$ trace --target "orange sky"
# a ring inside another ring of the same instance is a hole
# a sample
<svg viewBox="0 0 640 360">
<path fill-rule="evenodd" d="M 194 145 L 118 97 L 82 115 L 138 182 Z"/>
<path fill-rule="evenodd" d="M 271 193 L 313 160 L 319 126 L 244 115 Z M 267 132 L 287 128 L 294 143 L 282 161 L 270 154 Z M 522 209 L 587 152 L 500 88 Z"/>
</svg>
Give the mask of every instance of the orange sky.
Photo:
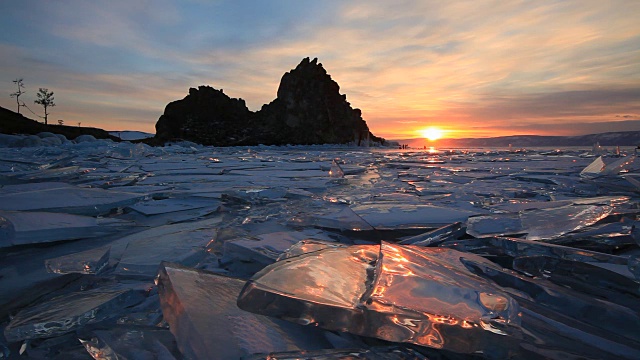
<svg viewBox="0 0 640 360">
<path fill-rule="evenodd" d="M 406 1 L 401 4 L 385 1 L 330 1 L 303 3 L 284 1 L 170 1 L 112 1 L 108 5 L 84 1 L 46 2 L 30 1 L 0 3 L 0 106 L 15 110 L 13 79 L 23 77 L 26 87 L 25 102 L 36 112 L 41 111 L 33 102 L 38 87 L 54 90 L 57 106 L 51 110 L 50 120 L 116 130 L 139 130 L 154 133 L 154 125 L 167 103 L 185 97 L 190 86 L 208 85 L 245 100 L 252 111 L 275 99 L 280 77 L 306 57 L 318 58 L 354 107 L 360 108 L 373 134 L 390 139 L 419 137 L 419 130 L 433 125 L 442 128 L 448 137 L 483 137 L 519 134 L 573 135 L 620 130 L 640 130 L 640 2 L 633 0 L 589 0 L 556 2 L 532 1 Z"/>
</svg>

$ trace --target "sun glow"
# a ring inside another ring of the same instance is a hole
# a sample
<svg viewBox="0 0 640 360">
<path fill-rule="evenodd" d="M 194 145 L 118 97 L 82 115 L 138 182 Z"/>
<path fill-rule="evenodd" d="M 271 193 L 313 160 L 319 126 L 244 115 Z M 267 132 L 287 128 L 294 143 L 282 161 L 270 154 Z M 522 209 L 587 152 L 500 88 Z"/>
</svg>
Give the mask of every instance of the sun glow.
<svg viewBox="0 0 640 360">
<path fill-rule="evenodd" d="M 441 129 L 436 127 L 431 127 L 420 130 L 420 132 L 421 136 L 431 141 L 434 141 L 439 139 L 443 137 L 444 133 L 445 132 Z"/>
</svg>

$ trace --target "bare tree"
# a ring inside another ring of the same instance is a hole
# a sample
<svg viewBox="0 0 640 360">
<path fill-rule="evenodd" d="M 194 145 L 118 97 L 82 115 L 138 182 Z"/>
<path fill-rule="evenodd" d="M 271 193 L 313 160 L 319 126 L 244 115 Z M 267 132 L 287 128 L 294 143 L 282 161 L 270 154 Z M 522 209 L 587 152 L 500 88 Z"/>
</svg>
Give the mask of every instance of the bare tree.
<svg viewBox="0 0 640 360">
<path fill-rule="evenodd" d="M 39 92 L 37 94 L 38 99 L 34 101 L 34 103 L 42 105 L 44 109 L 44 116 L 45 124 L 47 124 L 48 114 L 49 116 L 48 109 L 49 107 L 53 107 L 55 106 L 53 94 L 52 90 L 51 92 L 46 88 L 39 88 Z"/>
<path fill-rule="evenodd" d="M 23 78 L 20 78 L 13 81 L 13 83 L 17 85 L 17 91 L 11 94 L 10 93 L 10 97 L 15 97 L 16 99 L 18 112 L 20 115 L 20 108 L 21 106 L 25 106 L 25 104 L 19 100 L 20 96 L 26 92 L 21 90 L 25 87 L 23 83 Z"/>
</svg>

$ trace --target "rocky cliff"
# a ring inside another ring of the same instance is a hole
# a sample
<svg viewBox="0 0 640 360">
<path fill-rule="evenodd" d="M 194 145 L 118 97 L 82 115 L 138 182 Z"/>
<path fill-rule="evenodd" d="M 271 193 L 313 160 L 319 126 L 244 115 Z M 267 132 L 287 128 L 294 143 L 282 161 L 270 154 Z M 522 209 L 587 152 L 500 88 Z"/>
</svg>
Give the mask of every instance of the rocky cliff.
<svg viewBox="0 0 640 360">
<path fill-rule="evenodd" d="M 277 94 L 277 98 L 257 112 L 251 112 L 246 106 L 244 100 L 230 98 L 221 90 L 217 90 L 207 86 L 201 86 L 197 89 L 192 88 L 184 99 L 167 104 L 165 111 L 156 124 L 156 137 L 160 142 L 178 138 L 208 145 L 225 146 L 266 144 L 264 145 L 346 143 L 351 142 L 362 143 L 368 139 L 384 143 L 384 139 L 373 136 L 362 118 L 360 110 L 352 108 L 345 95 L 340 94 L 338 85 L 316 59 L 305 58 L 296 68 L 283 75 Z"/>
</svg>

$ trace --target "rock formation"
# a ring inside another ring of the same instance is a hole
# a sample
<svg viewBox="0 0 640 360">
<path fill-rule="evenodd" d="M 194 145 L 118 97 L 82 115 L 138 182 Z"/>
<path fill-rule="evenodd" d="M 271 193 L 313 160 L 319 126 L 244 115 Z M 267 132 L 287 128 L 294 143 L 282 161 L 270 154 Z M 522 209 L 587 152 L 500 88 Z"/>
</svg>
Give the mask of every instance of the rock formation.
<svg viewBox="0 0 640 360">
<path fill-rule="evenodd" d="M 267 145 L 345 143 L 354 142 L 361 143 L 367 139 L 384 143 L 384 139 L 373 136 L 362 118 L 360 110 L 352 108 L 345 95 L 339 94 L 339 86 L 316 59 L 305 58 L 296 68 L 283 75 L 277 94 L 277 98 L 257 112 L 251 112 L 246 106 L 244 100 L 230 98 L 220 90 L 205 86 L 189 89 L 189 95 L 183 99 L 169 103 L 156 125 L 156 137 L 160 142 L 178 138 L 206 145 L 226 146 L 263 144 Z"/>
</svg>

